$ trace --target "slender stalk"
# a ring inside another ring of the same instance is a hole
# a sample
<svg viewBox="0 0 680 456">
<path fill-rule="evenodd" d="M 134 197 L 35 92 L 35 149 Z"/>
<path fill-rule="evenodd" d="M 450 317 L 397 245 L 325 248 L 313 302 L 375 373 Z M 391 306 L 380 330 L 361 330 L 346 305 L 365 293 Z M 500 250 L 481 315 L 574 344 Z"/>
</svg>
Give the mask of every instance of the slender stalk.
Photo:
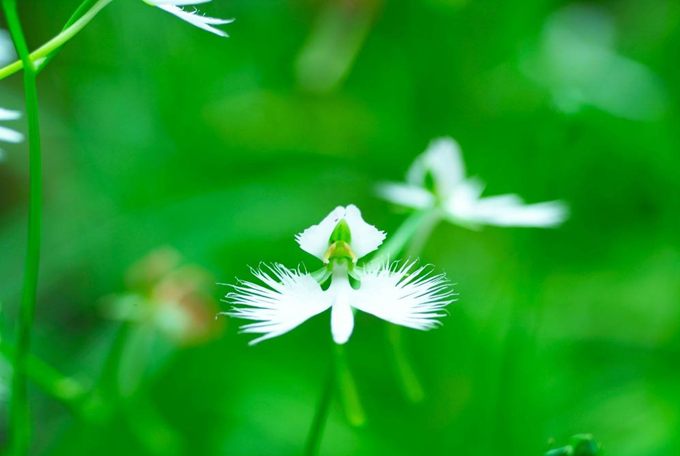
<svg viewBox="0 0 680 456">
<path fill-rule="evenodd" d="M 81 4 L 72 15 L 62 29 L 62 33 L 70 27 L 86 13 L 98 0 L 84 0 Z M 61 46 L 50 53 L 38 66 L 38 73 L 40 73 L 57 54 L 61 50 Z"/>
<path fill-rule="evenodd" d="M 394 365 L 402 392 L 408 401 L 414 403 L 422 402 L 425 398 L 425 391 L 407 355 L 403 338 L 403 328 L 396 325 L 388 325 L 387 330 L 387 336 L 391 346 Z"/>
<path fill-rule="evenodd" d="M 41 359 L 29 354 L 26 364 L 26 376 L 44 392 L 60 402 L 79 415 L 85 415 L 84 408 L 87 392 L 86 387 L 75 379 L 62 374 L 53 367 Z M 14 365 L 16 357 L 16 350 L 8 344 L 2 343 L 0 346 L 0 357 L 4 359 L 7 363 Z"/>
<path fill-rule="evenodd" d="M 362 406 L 354 379 L 348 365 L 344 347 L 343 345 L 334 344 L 336 375 L 340 397 L 348 421 L 354 426 L 362 426 L 366 421 L 365 413 Z"/>
<path fill-rule="evenodd" d="M 422 217 L 418 226 L 410 241 L 406 250 L 406 258 L 415 258 L 419 256 L 427 243 L 433 231 L 441 220 L 441 216 L 437 210 L 431 210 L 423 213 Z"/>
<path fill-rule="evenodd" d="M 58 49 L 71 39 L 87 25 L 103 8 L 114 0 L 99 0 L 91 8 L 70 26 L 46 43 L 30 54 L 27 53 L 28 59 L 23 58 L 0 69 L 0 80 L 1 80 L 19 71 L 23 68 L 30 66 L 33 67 L 35 64 L 42 65 L 42 60 Z M 26 63 L 31 61 L 31 66 Z"/>
<path fill-rule="evenodd" d="M 378 252 L 370 262 L 374 265 L 379 264 L 392 259 L 400 254 L 411 241 L 418 231 L 430 212 L 431 211 L 417 211 L 410 215 L 400 226 L 395 233 L 391 235 L 386 243 L 382 245 Z"/>
<path fill-rule="evenodd" d="M 12 396 L 10 402 L 10 441 L 15 455 L 20 456 L 28 453 L 31 431 L 26 375 L 36 303 L 41 243 L 42 195 L 42 173 L 38 99 L 36 81 L 37 72 L 30 56 L 17 11 L 16 0 L 2 0 L 2 4 L 7 20 L 9 29 L 17 51 L 24 65 L 24 84 L 30 155 L 30 184 L 28 232 L 27 249 L 24 280 L 12 384 Z"/>
<path fill-rule="evenodd" d="M 320 398 L 319 403 L 312 422 L 307 439 L 304 452 L 304 456 L 315 456 L 318 452 L 325 427 L 329 413 L 333 390 L 334 389 L 336 372 L 333 366 L 329 371 L 328 377 Z"/>
<path fill-rule="evenodd" d="M 309 431 L 305 447 L 304 456 L 315 456 L 319 449 L 330 410 L 330 404 L 336 384 L 346 417 L 350 424 L 357 426 L 365 424 L 366 418 L 355 383 L 347 362 L 344 346 L 333 343 L 333 351 L 332 364 Z"/>
<path fill-rule="evenodd" d="M 388 257 L 397 255 L 404 250 L 406 258 L 415 259 L 420 255 L 432 232 L 442 218 L 436 209 L 416 212 L 404 221 L 374 261 L 383 261 Z M 387 334 L 392 350 L 394 364 L 403 394 L 410 402 L 417 403 L 423 401 L 425 397 L 424 389 L 407 355 L 403 339 L 403 328 L 396 325 L 387 325 Z"/>
</svg>

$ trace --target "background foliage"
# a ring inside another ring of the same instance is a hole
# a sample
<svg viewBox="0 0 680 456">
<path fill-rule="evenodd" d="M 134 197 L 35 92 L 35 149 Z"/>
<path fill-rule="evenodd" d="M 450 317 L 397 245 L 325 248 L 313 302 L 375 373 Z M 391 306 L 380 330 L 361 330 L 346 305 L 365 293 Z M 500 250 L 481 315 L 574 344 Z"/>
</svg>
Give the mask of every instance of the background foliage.
<svg viewBox="0 0 680 456">
<path fill-rule="evenodd" d="M 297 248 L 293 236 L 340 204 L 359 204 L 368 221 L 391 233 L 405 216 L 374 197 L 375 182 L 398 179 L 433 136 L 452 135 L 461 143 L 470 172 L 484 177 L 489 194 L 517 192 L 531 202 L 558 199 L 569 201 L 573 215 L 563 228 L 552 230 L 486 228 L 478 232 L 441 224 L 421 257 L 447 272 L 461 295 L 441 329 L 430 333 L 406 332 L 406 341 L 428 397 L 416 406 L 404 400 L 394 377 L 384 323 L 362 314 L 347 352 L 369 417 L 364 428 L 351 428 L 335 403 L 322 447 L 324 455 L 415 454 L 542 455 L 550 438 L 562 443 L 577 432 L 593 432 L 612 456 L 676 455 L 680 450 L 679 289 L 679 87 L 680 6 L 671 0 L 601 2 L 577 5 L 558 1 L 488 2 L 468 0 L 292 0 L 216 0 L 202 9 L 217 17 L 236 17 L 228 39 L 216 38 L 139 1 L 119 0 L 110 6 L 68 46 L 41 76 L 40 88 L 45 156 L 45 239 L 34 353 L 86 386 L 95 384 L 100 398 L 115 398 L 115 408 L 104 410 L 88 402 L 76 413 L 34 387 L 31 392 L 35 417 L 35 454 L 299 455 L 329 364 L 328 313 L 281 338 L 250 348 L 233 321 L 211 321 L 227 288 L 213 285 L 249 275 L 248 265 L 274 261 L 316 268 L 315 260 Z M 109 310 L 129 298 L 149 300 L 158 284 L 141 259 L 165 246 L 174 249 L 188 266 L 177 280 L 200 293 L 193 303 L 210 310 L 205 337 L 189 342 L 175 338 L 152 318 L 114 315 Z M 27 188 L 26 144 L 7 148 L 0 170 L 0 285 L 5 341 L 13 335 L 22 275 Z M 19 5 L 32 48 L 58 33 L 78 1 L 26 0 Z M 16 75 L 0 86 L 3 107 L 22 109 L 21 80 Z M 110 359 L 120 359 L 120 370 L 112 373 Z"/>
</svg>

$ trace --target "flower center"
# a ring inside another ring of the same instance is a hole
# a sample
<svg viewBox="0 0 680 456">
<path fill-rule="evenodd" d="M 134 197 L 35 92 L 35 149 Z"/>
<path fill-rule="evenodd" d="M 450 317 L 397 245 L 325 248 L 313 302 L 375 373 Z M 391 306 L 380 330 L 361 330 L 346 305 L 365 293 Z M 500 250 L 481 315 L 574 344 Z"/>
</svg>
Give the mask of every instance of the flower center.
<svg viewBox="0 0 680 456">
<path fill-rule="evenodd" d="M 341 219 L 335 227 L 329 238 L 329 247 L 324 256 L 324 264 L 329 264 L 333 260 L 340 262 L 346 261 L 351 262 L 352 265 L 357 263 L 358 258 L 352 249 L 350 244 L 352 238 L 349 226 L 345 219 Z"/>
</svg>

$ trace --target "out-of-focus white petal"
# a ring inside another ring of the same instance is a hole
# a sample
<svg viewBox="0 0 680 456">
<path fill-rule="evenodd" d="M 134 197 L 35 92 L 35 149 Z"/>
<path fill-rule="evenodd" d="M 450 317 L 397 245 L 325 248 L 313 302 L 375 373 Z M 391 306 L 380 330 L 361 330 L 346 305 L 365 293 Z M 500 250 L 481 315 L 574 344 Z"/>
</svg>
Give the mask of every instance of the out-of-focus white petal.
<svg viewBox="0 0 680 456">
<path fill-rule="evenodd" d="M 296 235 L 296 240 L 302 249 L 318 258 L 323 259 L 326 252 L 329 246 L 329 240 L 332 233 L 337 224 L 345 215 L 345 207 L 338 206 L 327 216 L 322 220 L 320 224 L 311 226 L 301 233 Z"/>
<path fill-rule="evenodd" d="M 435 205 L 435 199 L 434 195 L 422 187 L 410 184 L 390 183 L 383 183 L 378 185 L 377 190 L 379 196 L 390 202 L 406 207 L 416 209 L 423 209 L 431 207 Z"/>
<path fill-rule="evenodd" d="M 212 26 L 228 24 L 234 21 L 234 19 L 222 19 L 205 16 L 198 13 L 198 11 L 186 11 L 175 5 L 180 4 L 188 5 L 194 3 L 186 3 L 176 2 L 173 4 L 167 4 L 163 3 L 156 3 L 155 6 L 164 10 L 195 26 L 207 31 L 226 38 L 228 34 L 222 30 L 218 29 Z"/>
<path fill-rule="evenodd" d="M 471 222 L 474 217 L 481 194 L 484 188 L 484 184 L 480 179 L 472 178 L 461 183 L 451 195 L 443 201 L 443 207 L 445 215 L 455 223 L 461 220 Z"/>
<path fill-rule="evenodd" d="M 24 138 L 23 134 L 8 128 L 0 126 L 0 141 L 12 143 L 17 143 L 22 142 Z"/>
<path fill-rule="evenodd" d="M 227 295 L 227 300 L 236 307 L 231 311 L 224 314 L 234 317 L 255 321 L 242 327 L 242 332 L 262 334 L 264 335 L 250 342 L 250 346 L 261 341 L 282 335 L 298 326 L 310 318 L 326 310 L 331 306 L 333 295 L 324 292 L 314 278 L 309 274 L 294 270 L 290 270 L 278 264 L 269 267 L 270 274 L 260 269 L 252 272 L 265 286 L 247 281 L 233 287 L 235 291 Z"/>
<path fill-rule="evenodd" d="M 484 198 L 478 198 L 473 189 L 466 194 L 459 194 L 446 203 L 446 213 L 454 221 L 466 221 L 473 224 L 504 226 L 531 227 L 554 227 L 564 222 L 568 216 L 568 207 L 564 202 L 556 201 L 526 205 L 518 195 L 510 194 Z"/>
<path fill-rule="evenodd" d="M 0 120 L 14 120 L 19 119 L 22 115 L 20 111 L 6 109 L 4 108 L 0 108 Z"/>
<path fill-rule="evenodd" d="M 16 58 L 16 54 L 13 42 L 10 35 L 8 31 L 4 30 L 0 30 L 0 65 L 5 65 L 11 62 Z"/>
<path fill-rule="evenodd" d="M 564 222 L 568 216 L 569 211 L 567 205 L 560 201 L 556 201 L 525 205 L 517 195 L 502 195 L 494 197 L 483 198 L 479 201 L 475 213 L 475 217 L 479 223 L 502 226 L 535 227 L 554 227 Z"/>
<path fill-rule="evenodd" d="M 358 259 L 377 249 L 385 238 L 385 233 L 364 221 L 358 208 L 352 204 L 345 208 L 341 206 L 336 207 L 329 215 L 324 218 L 320 224 L 311 226 L 296 236 L 296 240 L 302 249 L 322 260 L 329 247 L 329 239 L 339 221 L 345 219 L 349 227 L 351 235 L 351 247 Z"/>
<path fill-rule="evenodd" d="M 386 265 L 365 271 L 362 275 L 360 289 L 353 292 L 351 303 L 353 307 L 394 324 L 421 330 L 429 330 L 439 324 L 437 318 L 445 316 L 444 308 L 454 300 L 449 284 L 444 275 L 431 275 L 425 266 L 414 269 L 414 262 L 400 265 L 394 263 L 391 267 Z"/>
<path fill-rule="evenodd" d="M 425 179 L 428 172 L 432 175 L 437 192 L 440 196 L 444 197 L 450 194 L 454 188 L 462 182 L 465 177 L 465 168 L 460 147 L 456 141 L 450 137 L 445 137 L 432 140 L 424 153 L 417 157 L 407 174 L 407 182 L 417 186 L 425 186 Z"/>
<path fill-rule="evenodd" d="M 334 299 L 331 311 L 331 332 L 335 343 L 340 344 L 345 344 L 349 339 L 353 331 L 354 325 L 354 317 L 352 309 L 350 305 L 350 296 L 354 291 L 350 286 L 346 272 L 342 275 L 335 275 L 328 291 L 333 295 Z"/>
<path fill-rule="evenodd" d="M 354 205 L 349 205 L 346 209 L 345 219 L 350 229 L 351 237 L 351 247 L 358 259 L 377 249 L 382 243 L 386 236 L 384 232 L 379 230 L 374 226 L 367 223 L 362 218 L 360 210 Z"/>
</svg>

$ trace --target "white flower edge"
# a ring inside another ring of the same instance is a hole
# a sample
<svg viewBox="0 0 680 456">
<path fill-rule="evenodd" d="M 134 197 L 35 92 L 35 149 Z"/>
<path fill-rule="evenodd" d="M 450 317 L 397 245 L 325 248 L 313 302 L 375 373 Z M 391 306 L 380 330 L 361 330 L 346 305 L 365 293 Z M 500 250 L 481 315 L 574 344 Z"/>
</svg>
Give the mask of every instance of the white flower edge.
<svg viewBox="0 0 680 456">
<path fill-rule="evenodd" d="M 360 210 L 354 205 L 348 205 L 347 207 L 339 206 L 332 211 L 317 225 L 313 225 L 296 236 L 296 240 L 303 250 L 323 260 L 328 249 L 330 236 L 339 222 L 344 219 L 348 224 L 351 235 L 350 245 L 356 256 L 360 258 L 377 249 L 382 243 L 386 236 L 384 232 L 369 224 L 363 220 Z"/>
<path fill-rule="evenodd" d="M 406 183 L 398 183 L 387 182 L 378 184 L 376 189 L 378 196 L 392 203 L 402 206 L 414 209 L 427 209 L 435 206 L 436 202 L 436 198 L 431 192 L 420 186 Z"/>
<path fill-rule="evenodd" d="M 182 6 L 187 6 L 200 4 L 208 2 L 212 0 L 145 0 L 145 2 L 153 6 L 160 8 L 193 25 L 204 30 L 222 37 L 229 37 L 226 32 L 215 27 L 215 25 L 224 25 L 234 22 L 235 19 L 222 19 L 206 16 L 199 13 L 198 10 L 190 11 L 183 10 Z"/>
</svg>

